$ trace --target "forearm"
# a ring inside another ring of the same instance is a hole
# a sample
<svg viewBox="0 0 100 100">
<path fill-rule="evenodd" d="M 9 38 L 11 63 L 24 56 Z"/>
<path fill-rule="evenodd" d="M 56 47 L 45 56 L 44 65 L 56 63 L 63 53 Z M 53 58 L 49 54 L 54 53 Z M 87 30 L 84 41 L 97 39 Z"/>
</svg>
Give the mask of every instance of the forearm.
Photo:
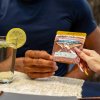
<svg viewBox="0 0 100 100">
<path fill-rule="evenodd" d="M 100 28 L 98 26 L 87 38 L 85 43 L 85 47 L 83 47 L 89 49 L 94 50 L 100 54 Z"/>
<path fill-rule="evenodd" d="M 93 74 L 94 75 L 93 71 L 89 70 L 88 73 L 90 75 L 86 76 L 88 75 L 84 75 L 86 74 L 80 70 L 76 64 L 71 71 L 67 74 L 66 73 L 65 77 L 69 77 L 73 78 L 82 79 L 86 80 L 92 78 Z"/>
</svg>

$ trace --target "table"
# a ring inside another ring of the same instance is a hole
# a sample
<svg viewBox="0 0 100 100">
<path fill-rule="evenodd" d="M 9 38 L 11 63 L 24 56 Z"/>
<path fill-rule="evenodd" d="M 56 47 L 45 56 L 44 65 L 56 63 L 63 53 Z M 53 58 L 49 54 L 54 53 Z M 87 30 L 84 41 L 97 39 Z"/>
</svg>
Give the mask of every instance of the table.
<svg viewBox="0 0 100 100">
<path fill-rule="evenodd" d="M 76 79 L 65 77 L 61 77 L 53 76 L 48 78 L 44 78 L 40 79 L 40 78 L 33 80 L 29 78 L 26 74 L 18 72 L 15 72 L 14 77 L 14 79 L 12 83 L 8 84 L 0 84 L 0 90 L 4 91 L 5 92 L 10 92 L 17 93 L 26 94 L 41 95 L 57 96 L 77 96 L 77 98 L 81 98 L 81 94 L 82 88 L 81 88 L 84 82 L 84 80 Z"/>
</svg>

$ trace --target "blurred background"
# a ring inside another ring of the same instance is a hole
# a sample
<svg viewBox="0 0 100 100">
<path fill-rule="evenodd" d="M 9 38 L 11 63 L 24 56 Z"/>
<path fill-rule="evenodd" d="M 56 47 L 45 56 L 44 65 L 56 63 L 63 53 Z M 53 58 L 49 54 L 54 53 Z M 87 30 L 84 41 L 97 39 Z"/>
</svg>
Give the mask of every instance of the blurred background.
<svg viewBox="0 0 100 100">
<path fill-rule="evenodd" d="M 94 16 L 98 25 L 100 26 L 100 0 L 88 0 L 88 1 L 90 4 L 93 10 Z"/>
</svg>

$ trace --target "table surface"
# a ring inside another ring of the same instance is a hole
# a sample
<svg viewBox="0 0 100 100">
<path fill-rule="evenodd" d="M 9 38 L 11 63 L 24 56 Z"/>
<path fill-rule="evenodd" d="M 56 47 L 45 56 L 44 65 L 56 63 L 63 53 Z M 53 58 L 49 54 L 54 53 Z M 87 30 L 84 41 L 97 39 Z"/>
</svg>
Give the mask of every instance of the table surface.
<svg viewBox="0 0 100 100">
<path fill-rule="evenodd" d="M 79 99 L 81 96 L 81 94 L 82 88 L 81 88 L 84 82 L 84 80 L 69 78 L 65 77 L 61 77 L 53 76 L 48 78 L 44 78 L 40 79 L 40 78 L 33 80 L 29 78 L 26 74 L 18 72 L 15 72 L 14 79 L 12 83 L 8 84 L 0 84 L 0 90 L 4 91 L 5 92 L 19 93 L 24 94 L 42 95 L 57 96 L 77 96 Z"/>
</svg>

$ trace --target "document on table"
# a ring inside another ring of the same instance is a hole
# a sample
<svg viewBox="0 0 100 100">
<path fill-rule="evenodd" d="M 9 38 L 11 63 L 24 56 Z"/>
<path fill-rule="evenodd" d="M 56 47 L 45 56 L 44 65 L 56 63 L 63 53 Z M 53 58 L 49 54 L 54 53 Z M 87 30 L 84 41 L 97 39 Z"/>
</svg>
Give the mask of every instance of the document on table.
<svg viewBox="0 0 100 100">
<path fill-rule="evenodd" d="M 35 80 L 30 79 L 27 75 L 23 73 L 15 72 L 15 78 L 11 84 L 0 84 L 0 90 L 4 91 L 5 92 L 17 93 L 22 94 L 36 95 L 40 95 L 55 96 L 72 96 L 81 97 L 81 87 L 84 81 L 82 80 L 73 79 L 69 78 L 59 77 L 54 76 L 47 78 L 33 79 Z"/>
</svg>

